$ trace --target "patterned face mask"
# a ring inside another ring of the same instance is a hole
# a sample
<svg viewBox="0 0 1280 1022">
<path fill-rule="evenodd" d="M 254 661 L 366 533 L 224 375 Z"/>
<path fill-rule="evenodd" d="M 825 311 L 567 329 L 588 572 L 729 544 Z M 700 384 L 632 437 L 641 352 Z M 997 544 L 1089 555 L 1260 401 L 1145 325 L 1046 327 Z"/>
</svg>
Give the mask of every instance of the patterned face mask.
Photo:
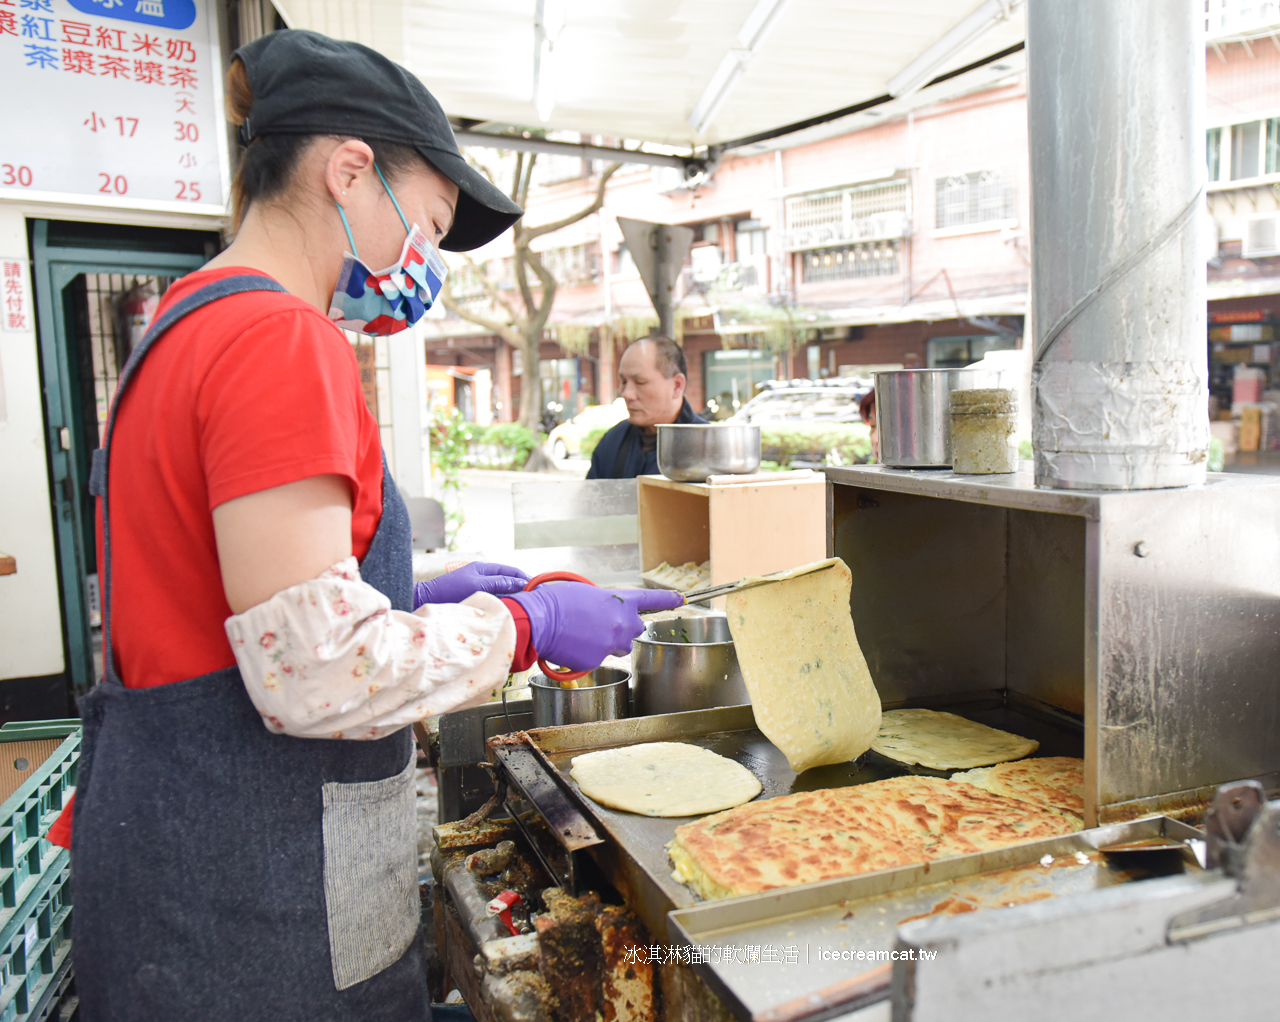
<svg viewBox="0 0 1280 1022">
<path fill-rule="evenodd" d="M 436 249 L 416 224 L 411 227 L 376 163 L 375 168 L 408 233 L 399 260 L 382 271 L 371 271 L 360 261 L 345 212 L 340 204 L 338 208 L 350 246 L 350 252 L 346 253 L 328 314 L 340 328 L 381 336 L 398 333 L 419 320 L 437 299 L 447 273 L 447 268 Z"/>
</svg>

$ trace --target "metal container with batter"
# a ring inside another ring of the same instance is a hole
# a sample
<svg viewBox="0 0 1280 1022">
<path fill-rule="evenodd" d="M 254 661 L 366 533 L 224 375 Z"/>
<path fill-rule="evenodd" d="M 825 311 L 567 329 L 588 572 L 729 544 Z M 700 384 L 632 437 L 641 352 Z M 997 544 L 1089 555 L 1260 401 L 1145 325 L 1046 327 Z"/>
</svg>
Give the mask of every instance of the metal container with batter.
<svg viewBox="0 0 1280 1022">
<path fill-rule="evenodd" d="M 727 620 L 724 616 L 706 615 L 675 618 L 650 623 L 643 635 L 634 641 L 635 690 L 634 695 L 635 715 L 643 716 L 750 703 Z"/>
<path fill-rule="evenodd" d="M 1000 387 L 1000 371 L 973 367 L 960 369 L 921 369 L 882 371 L 874 374 L 876 411 L 880 462 L 889 467 L 918 468 L 949 468 L 952 464 L 950 417 L 950 395 L 953 390 Z"/>
</svg>

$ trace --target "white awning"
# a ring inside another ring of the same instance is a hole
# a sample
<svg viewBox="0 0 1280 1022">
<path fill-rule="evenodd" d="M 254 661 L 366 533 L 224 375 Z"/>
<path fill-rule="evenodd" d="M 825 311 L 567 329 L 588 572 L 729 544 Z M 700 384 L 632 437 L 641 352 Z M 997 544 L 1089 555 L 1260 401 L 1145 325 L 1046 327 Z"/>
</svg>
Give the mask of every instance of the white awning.
<svg viewBox="0 0 1280 1022">
<path fill-rule="evenodd" d="M 904 88 L 908 91 L 889 104 L 807 133 L 804 139 L 846 131 L 998 80 L 1026 66 L 1021 51 L 935 87 L 912 92 L 913 78 L 927 80 L 1020 43 L 1025 37 L 1021 0 L 765 0 L 275 0 L 288 24 L 368 44 L 420 76 L 451 116 L 502 125 L 537 127 L 689 148 L 744 137 L 836 110 Z M 699 133 L 690 119 L 706 123 Z"/>
</svg>

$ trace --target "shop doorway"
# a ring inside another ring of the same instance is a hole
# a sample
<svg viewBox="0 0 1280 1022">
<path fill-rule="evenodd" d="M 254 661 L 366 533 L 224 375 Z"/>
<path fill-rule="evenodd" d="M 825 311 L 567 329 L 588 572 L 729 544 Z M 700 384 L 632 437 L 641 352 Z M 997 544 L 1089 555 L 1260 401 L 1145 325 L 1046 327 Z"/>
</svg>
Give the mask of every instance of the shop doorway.
<svg viewBox="0 0 1280 1022">
<path fill-rule="evenodd" d="M 171 281 L 199 267 L 220 250 L 217 233 L 36 220 L 29 222 L 50 486 L 61 599 L 66 682 L 74 698 L 85 692 L 101 674 L 100 628 L 95 537 L 95 506 L 87 490 L 92 453 L 100 446 L 116 381 L 134 343 L 141 339 L 160 297 Z"/>
</svg>

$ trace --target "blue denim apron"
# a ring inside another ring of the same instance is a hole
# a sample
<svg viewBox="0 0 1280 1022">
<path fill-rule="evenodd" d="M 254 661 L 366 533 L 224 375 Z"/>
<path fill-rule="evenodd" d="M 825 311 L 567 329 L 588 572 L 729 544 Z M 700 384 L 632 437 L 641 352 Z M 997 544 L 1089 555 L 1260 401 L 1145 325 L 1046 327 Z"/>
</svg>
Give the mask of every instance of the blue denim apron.
<svg viewBox="0 0 1280 1022">
<path fill-rule="evenodd" d="M 103 447 L 95 456 L 90 490 L 102 498 L 104 549 L 104 680 L 81 700 L 84 737 L 73 823 L 74 965 L 84 1022 L 430 1022 L 418 920 L 414 762 L 410 728 L 373 742 L 302 739 L 268 733 L 235 667 L 155 688 L 125 689 L 116 671 L 110 641 L 112 586 L 107 467 L 117 411 L 146 354 L 174 323 L 200 307 L 232 293 L 285 290 L 266 277 L 238 276 L 214 282 L 176 304 L 152 326 L 122 372 Z M 409 517 L 383 460 L 383 516 L 361 567 L 362 577 L 404 611 L 413 608 Z M 123 513 L 146 513 L 126 504 Z"/>
</svg>

